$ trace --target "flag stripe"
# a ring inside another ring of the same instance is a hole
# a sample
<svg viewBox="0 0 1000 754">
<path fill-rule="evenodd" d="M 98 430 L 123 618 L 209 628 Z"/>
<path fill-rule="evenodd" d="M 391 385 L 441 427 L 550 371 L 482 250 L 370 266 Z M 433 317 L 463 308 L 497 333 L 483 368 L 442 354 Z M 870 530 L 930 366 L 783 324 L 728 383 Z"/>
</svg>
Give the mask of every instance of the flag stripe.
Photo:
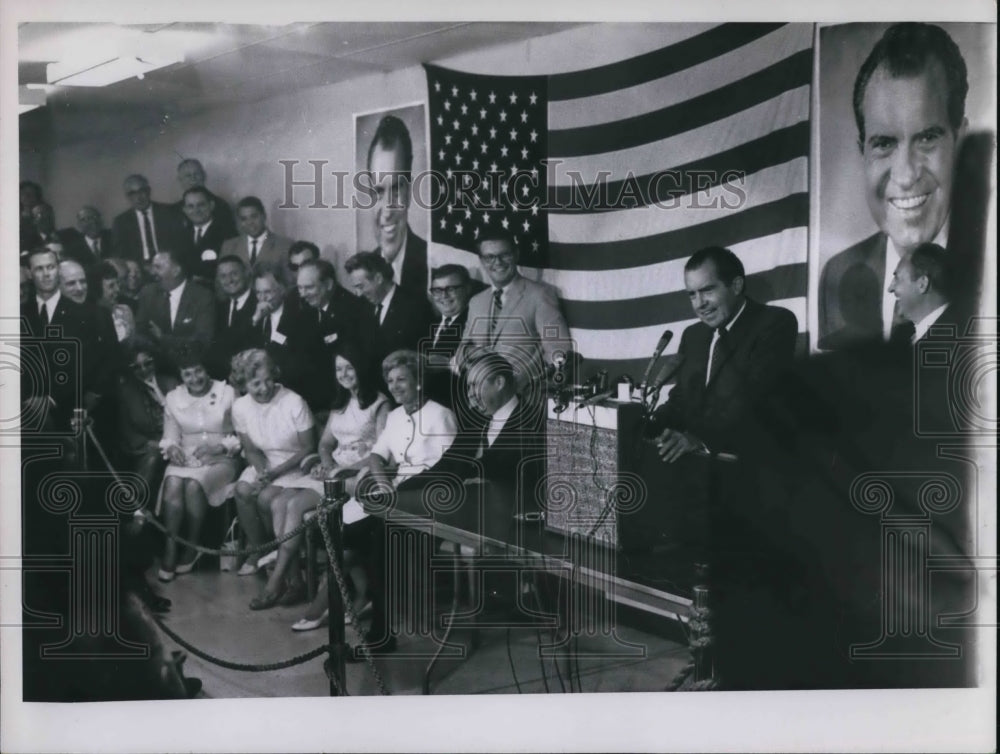
<svg viewBox="0 0 1000 754">
<path fill-rule="evenodd" d="M 739 209 L 746 209 L 780 199 L 790 193 L 807 191 L 807 158 L 803 156 L 783 164 L 766 168 L 749 175 L 737 186 L 729 184 L 694 193 L 681 200 L 678 207 L 652 205 L 638 208 L 599 213 L 551 214 L 549 224 L 551 240 L 563 243 L 600 243 L 638 238 L 654 234 L 663 233 L 737 214 Z"/>
<path fill-rule="evenodd" d="M 687 291 L 667 289 L 664 293 L 638 298 L 632 298 L 616 301 L 579 301 L 564 297 L 561 302 L 568 321 L 576 327 L 591 330 L 617 330 L 643 327 L 658 323 L 675 321 L 691 315 L 691 306 Z M 747 291 L 756 299 L 765 300 L 773 297 L 777 291 L 782 296 L 805 296 L 807 289 L 807 264 L 803 263 L 786 265 L 746 276 Z"/>
<path fill-rule="evenodd" d="M 550 187 L 559 187 L 563 190 L 579 183 L 591 184 L 600 178 L 604 180 L 621 180 L 635 174 L 650 176 L 667 169 L 676 170 L 751 143 L 776 131 L 794 126 L 808 119 L 810 88 L 803 86 L 756 105 L 738 114 L 679 135 L 636 147 L 618 151 L 549 161 L 548 182 Z"/>
<path fill-rule="evenodd" d="M 779 61 L 764 69 L 706 94 L 643 114 L 606 123 L 567 129 L 550 129 L 549 156 L 555 158 L 601 153 L 629 148 L 679 134 L 735 114 L 756 104 L 773 98 L 784 92 L 810 83 L 812 74 L 812 50 L 804 50 Z"/>
<path fill-rule="evenodd" d="M 788 24 L 739 48 L 677 73 L 664 76 L 639 85 L 586 98 L 549 102 L 549 120 L 551 128 L 566 129 L 604 123 L 647 113 L 651 110 L 677 104 L 708 93 L 730 83 L 734 80 L 766 68 L 776 61 L 811 47 L 813 34 L 812 24 Z"/>
<path fill-rule="evenodd" d="M 542 279 L 556 288 L 562 297 L 570 297 L 580 301 L 616 301 L 653 295 L 665 291 L 664 281 L 683 281 L 683 268 L 690 253 L 685 253 L 677 258 L 647 266 L 616 268 L 612 275 L 605 271 L 587 271 L 547 269 L 542 272 Z M 751 275 L 777 266 L 806 262 L 808 232 L 806 227 L 795 227 L 773 234 L 727 245 L 743 262 L 746 272 Z M 478 265 L 477 257 L 467 252 L 460 252 L 464 255 L 461 260 L 453 258 L 448 260 L 468 265 Z"/>
<path fill-rule="evenodd" d="M 549 95 L 551 100 L 565 100 L 586 97 L 634 86 L 668 74 L 688 69 L 704 61 L 741 47 L 785 24 L 745 23 L 720 25 L 688 39 L 632 58 L 588 69 L 550 75 Z"/>
<path fill-rule="evenodd" d="M 576 350 L 589 358 L 616 360 L 640 358 L 651 353 L 664 329 L 672 330 L 675 336 L 664 352 L 665 355 L 676 353 L 680 342 L 680 336 L 684 329 L 697 321 L 688 305 L 684 319 L 666 320 L 661 324 L 655 324 L 643 327 L 623 328 L 615 331 L 570 327 L 571 334 Z M 799 332 L 805 332 L 806 301 L 805 297 L 771 300 L 770 304 L 788 309 L 796 316 Z"/>
<path fill-rule="evenodd" d="M 548 191 L 551 210 L 554 214 L 563 214 L 616 211 L 630 207 L 647 207 L 654 204 L 670 205 L 682 197 L 692 194 L 693 187 L 702 190 L 720 186 L 737 178 L 787 163 L 795 158 L 808 156 L 810 133 L 809 122 L 803 121 L 795 125 L 777 130 L 741 145 L 667 170 L 597 185 L 601 191 L 594 194 L 594 186 L 568 185 L 550 186 Z M 634 166 L 642 162 L 629 162 Z"/>
<path fill-rule="evenodd" d="M 808 226 L 809 204 L 807 192 L 800 192 L 712 220 L 645 237 L 593 244 L 582 242 L 550 242 L 550 254 L 549 267 L 562 270 L 591 271 L 611 271 L 627 267 L 640 267 L 689 256 L 693 251 L 708 245 L 728 246 L 750 238 L 767 236 L 787 229 Z"/>
</svg>

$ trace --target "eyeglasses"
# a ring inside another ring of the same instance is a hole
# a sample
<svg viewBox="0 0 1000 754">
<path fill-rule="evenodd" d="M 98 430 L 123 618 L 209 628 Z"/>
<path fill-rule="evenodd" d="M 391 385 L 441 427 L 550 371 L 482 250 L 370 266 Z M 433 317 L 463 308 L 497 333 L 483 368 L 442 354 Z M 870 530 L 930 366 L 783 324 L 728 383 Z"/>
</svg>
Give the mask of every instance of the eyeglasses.
<svg viewBox="0 0 1000 754">
<path fill-rule="evenodd" d="M 146 359 L 137 361 L 131 365 L 133 369 L 143 369 L 150 366 L 154 365 L 155 363 L 153 359 Z"/>
<path fill-rule="evenodd" d="M 509 263 L 514 257 L 514 252 L 510 251 L 506 251 L 496 254 L 484 254 L 480 255 L 480 258 L 485 265 L 491 266 L 497 263 Z"/>
<path fill-rule="evenodd" d="M 454 296 L 464 289 L 465 285 L 454 285 L 450 286 L 431 286 L 430 291 L 431 295 L 436 298 L 442 298 L 446 296 Z"/>
</svg>

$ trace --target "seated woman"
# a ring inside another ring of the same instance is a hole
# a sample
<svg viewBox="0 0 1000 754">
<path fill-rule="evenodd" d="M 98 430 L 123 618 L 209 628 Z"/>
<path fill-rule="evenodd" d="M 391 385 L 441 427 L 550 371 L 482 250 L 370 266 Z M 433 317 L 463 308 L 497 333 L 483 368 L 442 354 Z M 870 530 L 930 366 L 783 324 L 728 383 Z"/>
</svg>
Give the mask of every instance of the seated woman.
<svg viewBox="0 0 1000 754">
<path fill-rule="evenodd" d="M 160 449 L 163 432 L 166 395 L 178 385 L 176 378 L 158 371 L 156 358 L 151 344 L 139 338 L 133 338 L 126 348 L 125 361 L 127 368 L 119 380 L 118 399 L 119 456 L 123 466 L 139 474 L 146 482 L 151 500 L 159 484 L 159 479 L 164 463 Z"/>
<path fill-rule="evenodd" d="M 317 506 L 320 497 L 310 487 L 315 483 L 308 474 L 299 470 L 301 462 L 316 449 L 313 417 L 303 398 L 275 381 L 281 377 L 277 366 L 265 350 L 252 349 L 233 358 L 233 379 L 244 387 L 247 394 L 237 399 L 232 407 L 232 420 L 249 464 L 238 480 L 235 491 L 239 520 L 251 546 L 261 545 L 271 536 L 279 538 L 299 526 L 305 513 Z M 280 544 L 275 566 L 261 595 L 250 602 L 250 609 L 257 610 L 297 604 L 304 599 L 306 588 L 297 564 L 301 533 Z M 256 573 L 257 565 L 249 560 L 239 569 L 240 576 Z"/>
<path fill-rule="evenodd" d="M 179 535 L 183 524 L 187 520 L 187 540 L 197 543 L 208 506 L 217 507 L 227 499 L 238 470 L 237 454 L 241 445 L 233 431 L 231 416 L 235 393 L 231 386 L 221 381 L 213 381 L 207 374 L 201 354 L 192 350 L 175 356 L 182 384 L 166 396 L 163 437 L 160 446 L 164 456 L 170 463 L 165 472 L 162 490 L 163 515 L 166 528 L 173 535 Z M 161 581 L 171 581 L 175 575 L 191 571 L 198 556 L 194 551 L 178 562 L 178 547 L 175 540 L 168 535 L 158 576 Z"/>
<path fill-rule="evenodd" d="M 319 461 L 311 468 L 311 475 L 317 482 L 316 490 L 322 496 L 322 481 L 346 470 L 363 470 L 367 465 L 371 448 L 384 427 L 390 408 L 389 400 L 378 391 L 376 381 L 365 368 L 367 361 L 356 348 L 348 344 L 342 344 L 334 357 L 337 390 L 326 425 L 319 443 Z M 324 578 L 314 599 L 303 618 L 292 626 L 293 630 L 300 631 L 312 630 L 324 624 L 328 614 L 328 596 Z M 367 581 L 363 568 L 353 564 L 353 551 L 347 549 L 345 556 L 355 590 L 355 613 L 359 612 L 366 601 Z"/>
</svg>

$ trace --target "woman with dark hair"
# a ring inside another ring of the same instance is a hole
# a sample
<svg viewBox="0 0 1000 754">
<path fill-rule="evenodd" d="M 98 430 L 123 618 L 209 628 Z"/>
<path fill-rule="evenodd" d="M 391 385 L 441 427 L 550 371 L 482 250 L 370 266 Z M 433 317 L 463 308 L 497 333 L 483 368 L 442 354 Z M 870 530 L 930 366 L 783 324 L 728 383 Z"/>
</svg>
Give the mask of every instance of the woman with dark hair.
<svg viewBox="0 0 1000 754">
<path fill-rule="evenodd" d="M 356 347 L 344 342 L 336 351 L 334 361 L 337 390 L 319 446 L 319 461 L 311 468 L 311 475 L 317 482 L 315 489 L 322 496 L 322 481 L 348 469 L 365 469 L 374 442 L 384 427 L 390 408 L 389 400 L 377 390 L 377 382 L 368 368 L 368 361 Z M 321 583 L 316 597 L 303 618 L 291 627 L 296 631 L 305 631 L 317 628 L 324 624 L 329 613 L 325 583 Z M 363 568 L 357 563 L 349 541 L 345 545 L 345 556 L 355 590 L 355 613 L 360 612 L 367 599 L 367 579 Z"/>
<path fill-rule="evenodd" d="M 239 520 L 251 546 L 261 545 L 271 536 L 279 538 L 299 527 L 306 512 L 316 507 L 320 499 L 311 488 L 315 481 L 299 468 L 304 459 L 315 452 L 315 425 L 313 416 L 302 397 L 278 383 L 280 371 L 271 356 L 263 349 L 252 349 L 233 358 L 233 380 L 247 392 L 233 403 L 232 418 L 249 465 L 238 480 L 235 490 Z M 268 609 L 277 605 L 289 606 L 303 601 L 306 589 L 297 563 L 302 534 L 298 533 L 280 545 L 274 567 L 262 594 L 249 603 L 252 610 Z M 259 564 L 249 561 L 239 569 L 239 575 L 255 574 Z"/>
<path fill-rule="evenodd" d="M 182 384 L 166 395 L 163 436 L 160 445 L 163 455 L 170 463 L 165 472 L 161 496 L 165 526 L 171 535 L 178 536 L 186 518 L 188 540 L 197 543 L 208 506 L 217 507 L 227 499 L 238 470 L 237 456 L 241 445 L 233 430 L 231 412 L 235 397 L 234 389 L 225 382 L 212 380 L 208 375 L 201 353 L 192 349 L 179 353 L 175 358 Z M 172 581 L 175 575 L 190 572 L 199 556 L 193 552 L 178 564 L 178 546 L 172 536 L 168 536 L 158 576 L 161 581 Z"/>
<path fill-rule="evenodd" d="M 156 353 L 151 343 L 135 335 L 125 347 L 125 362 L 127 366 L 119 382 L 119 404 L 118 408 L 119 450 L 124 465 L 141 476 L 151 491 L 156 489 L 164 462 L 159 448 L 163 433 L 165 396 L 178 385 L 176 378 L 158 370 Z"/>
</svg>

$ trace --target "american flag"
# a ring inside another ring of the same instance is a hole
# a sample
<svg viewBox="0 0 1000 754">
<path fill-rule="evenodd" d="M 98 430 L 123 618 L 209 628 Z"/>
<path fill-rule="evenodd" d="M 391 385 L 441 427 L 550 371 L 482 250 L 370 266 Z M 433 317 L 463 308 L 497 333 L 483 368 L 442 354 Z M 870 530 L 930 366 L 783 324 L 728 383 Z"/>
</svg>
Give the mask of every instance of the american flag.
<svg viewBox="0 0 1000 754">
<path fill-rule="evenodd" d="M 796 316 L 805 343 L 809 205 L 808 190 L 813 28 L 811 24 L 662 25 L 663 45 L 637 55 L 587 69 L 517 77 L 485 75 L 427 66 L 432 170 L 455 171 L 457 156 L 484 150 L 501 170 L 538 171 L 537 191 L 545 198 L 536 214 L 502 204 L 493 211 L 518 235 L 523 271 L 556 287 L 573 337 L 589 371 L 639 374 L 665 327 L 676 331 L 667 353 L 676 351 L 682 329 L 695 320 L 683 286 L 683 263 L 697 249 L 711 244 L 730 247 L 746 265 L 748 292 L 757 299 L 789 308 Z M 450 197 L 432 215 L 430 263 L 460 262 L 474 270 L 479 267 L 472 250 L 476 229 L 493 220 L 474 213 L 456 231 L 456 209 Z M 538 134 L 525 158 L 520 151 L 497 157 L 493 150 L 512 143 L 509 131 L 517 129 L 518 151 L 523 140 L 522 112 L 528 132 Z M 497 124 L 496 142 L 470 132 L 484 109 L 493 124 L 506 111 L 505 134 Z M 471 108 L 491 92 L 497 95 L 494 106 Z M 526 230 L 514 221 L 531 216 Z"/>
<path fill-rule="evenodd" d="M 430 139 L 432 169 L 444 180 L 431 182 L 432 239 L 471 252 L 480 233 L 491 228 L 503 228 L 513 235 L 521 253 L 522 263 L 541 268 L 547 258 L 548 234 L 547 214 L 543 208 L 547 185 L 543 161 L 547 157 L 548 139 L 546 77 L 489 77 L 463 74 L 428 64 L 427 69 L 431 118 Z"/>
</svg>

